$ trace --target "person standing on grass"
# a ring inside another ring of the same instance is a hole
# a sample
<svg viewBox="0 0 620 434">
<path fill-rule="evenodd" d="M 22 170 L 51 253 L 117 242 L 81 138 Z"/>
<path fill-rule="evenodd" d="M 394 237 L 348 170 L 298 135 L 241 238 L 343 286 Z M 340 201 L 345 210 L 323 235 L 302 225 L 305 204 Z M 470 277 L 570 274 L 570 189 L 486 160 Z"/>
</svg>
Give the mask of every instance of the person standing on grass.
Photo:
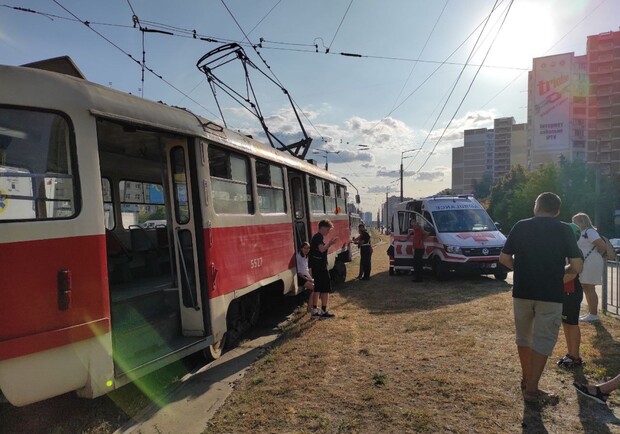
<svg viewBox="0 0 620 434">
<path fill-rule="evenodd" d="M 310 249 L 309 264 L 315 286 L 312 298 L 312 302 L 313 308 L 311 314 L 311 318 L 328 319 L 336 316 L 328 311 L 327 307 L 330 293 L 332 292 L 330 275 L 327 267 L 328 263 L 327 255 L 329 247 L 336 242 L 337 237 L 332 238 L 329 242 L 325 243 L 323 238 L 333 229 L 333 224 L 328 220 L 321 220 L 318 226 L 319 230 L 312 238 L 310 244 Z M 321 302 L 321 312 L 318 307 L 319 294 Z"/>
<path fill-rule="evenodd" d="M 534 217 L 517 222 L 510 232 L 500 256 L 500 262 L 509 269 L 514 270 L 513 281 L 513 305 L 517 347 L 522 373 L 521 386 L 525 402 L 543 404 L 550 403 L 558 398 L 554 394 L 539 389 L 539 381 L 547 361 L 557 341 L 561 321 L 563 294 L 563 274 L 578 274 L 582 271 L 583 261 L 573 233 L 569 226 L 557 218 L 560 212 L 561 200 L 555 193 L 545 192 L 536 197 L 534 208 Z"/>
<path fill-rule="evenodd" d="M 416 220 L 412 220 L 410 232 L 407 237 L 407 240 L 413 239 L 413 271 L 414 275 L 413 282 L 422 282 L 423 278 L 422 274 L 423 268 L 423 256 L 425 251 L 424 240 L 428 237 L 429 233 L 425 231 L 420 223 Z"/>
<path fill-rule="evenodd" d="M 357 244 L 360 250 L 360 272 L 358 278 L 360 280 L 370 280 L 371 268 L 372 246 L 371 247 L 370 235 L 363 223 L 358 226 L 359 231 L 359 235 L 354 239 L 354 243 Z"/>
<path fill-rule="evenodd" d="M 604 265 L 604 260 L 603 255 L 606 251 L 606 245 L 594 227 L 588 215 L 584 213 L 579 213 L 573 216 L 572 221 L 581 229 L 581 235 L 577 243 L 583 254 L 584 260 L 584 268 L 580 278 L 584 291 L 588 307 L 588 313 L 580 317 L 580 321 L 587 322 L 598 321 L 598 297 L 595 289 L 595 285 L 601 285 Z"/>
<path fill-rule="evenodd" d="M 579 314 L 580 308 L 583 298 L 583 289 L 580 280 L 579 275 L 571 274 L 564 274 L 564 287 L 562 317 L 562 325 L 567 347 L 567 354 L 557 361 L 557 365 L 564 368 L 576 368 L 583 367 L 585 364 L 580 356 L 580 347 L 581 335 L 579 325 Z M 576 241 L 581 237 L 581 229 L 574 223 L 570 223 L 569 225 L 573 231 Z"/>
</svg>

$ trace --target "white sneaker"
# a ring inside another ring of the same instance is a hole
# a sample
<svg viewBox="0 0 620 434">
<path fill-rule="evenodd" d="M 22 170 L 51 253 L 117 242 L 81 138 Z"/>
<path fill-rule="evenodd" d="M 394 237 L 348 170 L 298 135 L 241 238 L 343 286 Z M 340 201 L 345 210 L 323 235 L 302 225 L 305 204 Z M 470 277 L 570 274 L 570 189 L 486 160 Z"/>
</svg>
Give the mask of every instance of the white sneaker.
<svg viewBox="0 0 620 434">
<path fill-rule="evenodd" d="M 592 322 L 599 321 L 600 319 L 598 315 L 594 314 L 588 314 L 580 318 L 580 321 L 585 322 Z"/>
<path fill-rule="evenodd" d="M 319 309 L 317 308 L 313 308 L 311 312 L 311 318 L 314 319 L 318 319 L 321 315 L 321 313 Z"/>
</svg>

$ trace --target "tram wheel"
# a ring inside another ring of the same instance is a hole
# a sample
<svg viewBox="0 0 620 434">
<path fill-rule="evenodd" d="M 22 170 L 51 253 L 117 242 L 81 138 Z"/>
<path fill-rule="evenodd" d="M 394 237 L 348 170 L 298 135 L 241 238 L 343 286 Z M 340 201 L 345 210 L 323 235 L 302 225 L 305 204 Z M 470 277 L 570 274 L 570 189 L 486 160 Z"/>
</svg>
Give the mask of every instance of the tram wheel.
<svg viewBox="0 0 620 434">
<path fill-rule="evenodd" d="M 209 361 L 213 361 L 218 359 L 222 355 L 226 341 L 226 334 L 224 334 L 222 338 L 218 341 L 203 350 L 204 357 Z"/>
</svg>

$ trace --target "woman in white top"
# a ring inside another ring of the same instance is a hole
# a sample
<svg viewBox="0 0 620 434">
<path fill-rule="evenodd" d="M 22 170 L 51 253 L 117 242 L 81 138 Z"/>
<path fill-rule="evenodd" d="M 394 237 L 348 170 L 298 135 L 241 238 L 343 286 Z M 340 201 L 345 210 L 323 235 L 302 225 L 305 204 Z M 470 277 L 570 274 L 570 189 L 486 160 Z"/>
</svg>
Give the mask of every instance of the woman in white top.
<svg viewBox="0 0 620 434">
<path fill-rule="evenodd" d="M 309 271 L 308 256 L 310 249 L 310 244 L 307 242 L 303 242 L 299 252 L 296 255 L 297 270 L 298 282 L 298 287 L 306 289 L 309 291 L 309 300 L 312 296 L 314 288 L 314 281 Z M 310 300 L 307 309 L 309 313 L 311 310 L 311 305 Z"/>
<path fill-rule="evenodd" d="M 581 321 L 588 322 L 600 320 L 597 314 L 598 304 L 598 297 L 594 286 L 602 284 L 604 261 L 603 254 L 606 250 L 605 242 L 601 238 L 592 224 L 591 220 L 587 214 L 583 213 L 579 213 L 572 217 L 572 222 L 579 226 L 581 231 L 581 235 L 577 243 L 584 256 L 584 264 L 582 273 L 579 276 L 585 295 L 588 307 L 588 313 L 580 317 Z"/>
</svg>

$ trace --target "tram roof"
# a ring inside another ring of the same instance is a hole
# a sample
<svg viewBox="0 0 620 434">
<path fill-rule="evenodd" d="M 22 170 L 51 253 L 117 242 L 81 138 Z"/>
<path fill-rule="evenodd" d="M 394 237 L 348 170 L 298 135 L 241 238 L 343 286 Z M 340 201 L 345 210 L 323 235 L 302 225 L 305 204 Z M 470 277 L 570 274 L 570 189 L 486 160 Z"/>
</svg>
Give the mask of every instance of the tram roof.
<svg viewBox="0 0 620 434">
<path fill-rule="evenodd" d="M 340 178 L 310 163 L 239 133 L 225 128 L 218 124 L 183 108 L 168 105 L 120 91 L 70 75 L 36 68 L 36 63 L 27 66 L 16 66 L 0 65 L 0 104 L 21 105 L 61 111 L 85 111 L 94 116 L 150 129 L 162 130 L 200 138 L 225 144 L 236 150 L 279 163 L 324 179 L 344 185 Z"/>
</svg>

